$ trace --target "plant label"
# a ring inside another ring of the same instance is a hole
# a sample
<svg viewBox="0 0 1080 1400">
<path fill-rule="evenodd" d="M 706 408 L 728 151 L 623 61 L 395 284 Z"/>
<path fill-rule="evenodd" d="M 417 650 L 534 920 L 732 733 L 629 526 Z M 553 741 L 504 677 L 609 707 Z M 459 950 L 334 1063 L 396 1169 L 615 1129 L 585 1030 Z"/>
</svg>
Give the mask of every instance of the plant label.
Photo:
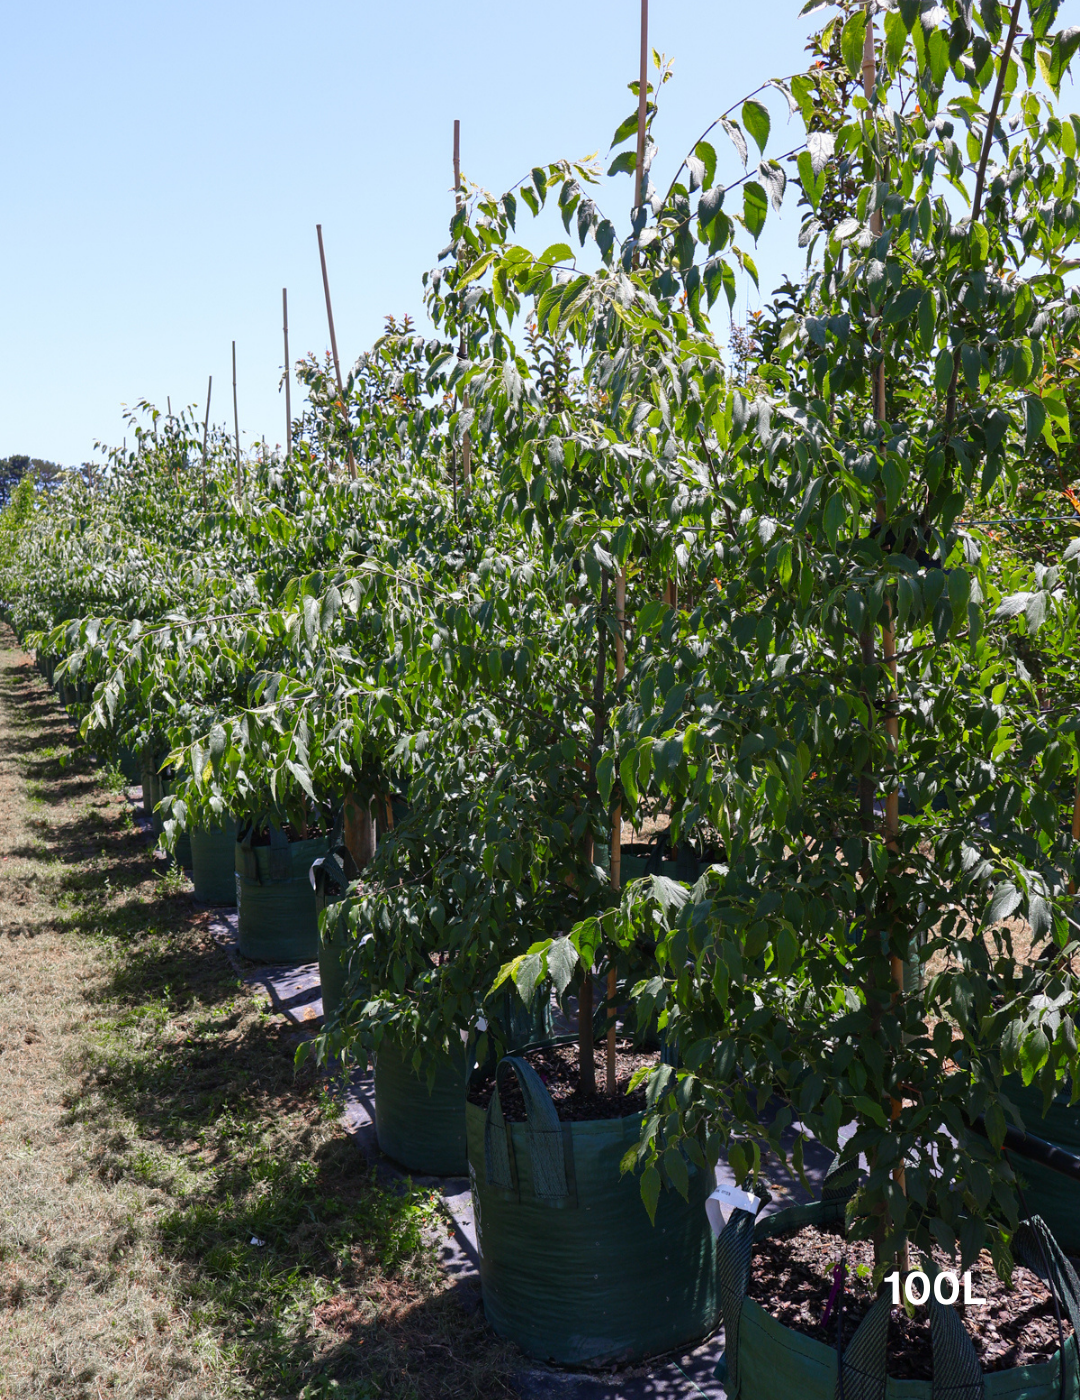
<svg viewBox="0 0 1080 1400">
<path fill-rule="evenodd" d="M 731 1184 L 719 1184 L 706 1201 L 705 1206 L 707 1217 L 715 1235 L 719 1235 L 732 1211 L 737 1208 L 745 1210 L 755 1216 L 762 1203 L 761 1198 L 746 1192 Z"/>
<path fill-rule="evenodd" d="M 925 1306 L 932 1291 L 937 1302 L 944 1305 L 955 1304 L 959 1295 L 961 1281 L 953 1271 L 938 1272 L 932 1284 L 926 1273 L 918 1269 L 907 1274 L 903 1282 L 903 1297 L 914 1306 Z M 965 1305 L 986 1306 L 988 1300 L 984 1298 L 972 1297 L 971 1272 L 966 1271 L 962 1277 Z M 883 1280 L 891 1286 L 893 1305 L 899 1305 L 901 1301 L 901 1274 L 895 1270 Z"/>
</svg>

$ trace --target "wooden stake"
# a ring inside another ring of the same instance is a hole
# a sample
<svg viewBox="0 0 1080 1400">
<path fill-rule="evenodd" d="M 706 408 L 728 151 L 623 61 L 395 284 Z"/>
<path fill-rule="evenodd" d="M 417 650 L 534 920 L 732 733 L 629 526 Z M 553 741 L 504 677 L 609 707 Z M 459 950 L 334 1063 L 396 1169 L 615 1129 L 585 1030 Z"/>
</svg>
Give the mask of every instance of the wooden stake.
<svg viewBox="0 0 1080 1400">
<path fill-rule="evenodd" d="M 644 161 L 647 114 L 648 40 L 648 0 L 641 0 L 640 53 L 638 113 L 636 169 L 635 174 L 635 208 L 639 208 L 642 202 L 644 187 Z"/>
<path fill-rule="evenodd" d="M 616 1042 L 616 1012 L 615 1001 L 617 986 L 616 968 L 613 959 L 608 971 L 607 994 L 608 1002 L 606 1056 L 606 1089 L 609 1094 L 615 1094 L 617 1083 Z M 625 675 L 625 644 L 624 631 L 626 582 L 625 573 L 620 571 L 615 578 L 615 614 L 616 618 L 615 657 L 616 683 L 621 683 Z M 617 894 L 621 888 L 621 837 L 622 815 L 621 801 L 615 801 L 612 814 L 610 875 L 612 890 Z"/>
<path fill-rule="evenodd" d="M 463 206 L 460 170 L 460 120 L 455 118 L 453 132 L 453 163 L 455 202 L 455 212 L 460 212 Z M 468 495 L 471 488 L 471 434 L 467 428 L 462 440 L 462 460 L 461 483 L 462 495 Z M 459 360 L 465 361 L 466 356 L 466 340 L 463 328 L 459 340 Z M 462 407 L 466 410 L 469 406 L 469 395 L 466 389 L 462 395 Z M 455 468 L 455 496 L 457 481 Z"/>
<path fill-rule="evenodd" d="M 242 497 L 242 476 L 239 435 L 236 365 L 236 352 L 235 341 L 232 341 L 232 382 L 234 406 L 235 451 L 236 473 L 236 491 L 238 505 Z"/>
<path fill-rule="evenodd" d="M 329 329 L 337 386 L 339 391 L 339 405 L 348 429 L 348 422 L 344 402 L 344 391 L 336 338 L 321 225 L 317 224 L 317 230 L 322 276 Z M 350 475 L 355 480 L 357 473 L 354 457 L 350 443 L 348 450 L 348 463 Z"/>
<path fill-rule="evenodd" d="M 207 459 L 208 427 L 212 388 L 212 374 L 208 379 L 208 387 L 206 409 L 205 414 L 202 453 L 202 500 L 204 512 L 207 508 Z"/>
<path fill-rule="evenodd" d="M 885 725 L 889 749 L 895 763 L 899 747 L 899 738 L 896 646 L 891 611 L 887 606 L 882 628 L 883 657 L 891 678 L 886 710 Z M 875 35 L 871 0 L 866 0 L 867 21 L 864 42 L 862 69 L 864 94 L 868 102 L 872 100 L 877 78 Z M 894 782 L 885 795 L 885 838 L 888 849 L 895 855 L 900 852 L 898 787 Z M 873 410 L 875 419 L 882 424 L 886 421 L 886 388 L 884 355 L 874 371 L 872 383 Z M 904 960 L 895 954 L 890 954 L 890 966 L 894 1004 L 904 994 Z M 906 1237 L 901 1243 L 896 1266 L 904 1273 L 910 1267 Z M 873 235 L 880 235 L 883 227 L 882 215 L 879 209 L 871 216 L 870 227 Z M 890 1098 L 890 1120 L 896 1122 L 902 1113 L 902 1100 Z M 886 522 L 884 503 L 879 494 L 876 505 L 876 520 L 883 529 Z M 906 1195 L 905 1171 L 902 1164 L 893 1171 L 893 1178 Z"/>
<path fill-rule="evenodd" d="M 286 418 L 286 463 L 290 459 L 292 447 L 291 426 L 291 384 L 288 327 L 287 290 L 283 287 L 282 294 L 284 346 L 285 384 Z"/>
</svg>

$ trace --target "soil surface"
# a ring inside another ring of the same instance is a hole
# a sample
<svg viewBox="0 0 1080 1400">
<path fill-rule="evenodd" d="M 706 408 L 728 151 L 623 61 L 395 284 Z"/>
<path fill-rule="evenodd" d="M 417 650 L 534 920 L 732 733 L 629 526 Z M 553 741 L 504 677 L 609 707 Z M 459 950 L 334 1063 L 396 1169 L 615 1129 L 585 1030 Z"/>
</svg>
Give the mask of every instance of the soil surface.
<svg viewBox="0 0 1080 1400">
<path fill-rule="evenodd" d="M 579 1090 L 579 1050 L 576 1044 L 539 1047 L 525 1056 L 544 1082 L 561 1121 L 584 1121 L 619 1118 L 643 1112 L 646 1106 L 646 1087 L 644 1083 L 628 1095 L 626 1091 L 633 1074 L 641 1067 L 655 1065 L 660 1058 L 657 1052 L 643 1052 L 635 1048 L 630 1040 L 618 1039 L 616 1045 L 617 1090 L 613 1096 L 602 1091 L 606 1081 L 606 1042 L 597 1043 L 594 1055 L 597 1087 L 601 1092 L 584 1096 Z M 515 1076 L 508 1074 L 499 1093 L 505 1120 L 512 1122 L 524 1122 L 526 1118 L 524 1099 Z M 469 1094 L 470 1102 L 484 1108 L 489 1105 L 494 1088 L 494 1074 L 488 1074 L 474 1083 Z"/>
<path fill-rule="evenodd" d="M 792 1235 L 766 1239 L 756 1244 L 749 1295 L 784 1326 L 835 1347 L 840 1310 L 834 1305 L 827 1324 L 823 1323 L 838 1263 L 846 1262 L 842 1315 L 843 1343 L 845 1347 L 875 1300 L 870 1284 L 873 1268 L 873 1246 L 869 1241 L 845 1242 L 839 1227 L 806 1227 Z M 1049 1361 L 1061 1345 L 1050 1291 L 1033 1272 L 1017 1264 L 1010 1290 L 997 1278 L 989 1254 L 984 1251 L 971 1271 L 972 1297 L 987 1300 L 983 1307 L 955 1305 L 972 1339 L 984 1373 Z M 932 1379 L 931 1337 L 927 1309 L 919 1306 L 911 1319 L 902 1305 L 892 1309 L 887 1352 L 887 1374 L 897 1379 Z M 936 1249 L 933 1256 L 939 1268 L 959 1274 L 957 1263 Z M 1074 1332 L 1064 1312 L 1061 1323 L 1066 1339 Z"/>
</svg>

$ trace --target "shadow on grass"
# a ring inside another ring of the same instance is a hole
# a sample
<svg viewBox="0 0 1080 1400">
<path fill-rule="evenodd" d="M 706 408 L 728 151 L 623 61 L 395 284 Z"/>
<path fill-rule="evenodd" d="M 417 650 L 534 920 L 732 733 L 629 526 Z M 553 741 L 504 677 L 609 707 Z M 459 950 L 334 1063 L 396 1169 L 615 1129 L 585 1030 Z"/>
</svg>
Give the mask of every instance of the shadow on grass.
<svg viewBox="0 0 1080 1400">
<path fill-rule="evenodd" d="M 208 931 L 208 915 L 167 890 L 141 834 L 126 823 L 123 807 L 90 805 L 95 769 L 70 728 L 56 724 L 56 710 L 24 673 L 12 688 L 23 728 L 16 762 L 50 812 L 49 820 L 31 819 L 58 863 L 45 878 L 55 896 L 57 930 L 99 948 L 105 975 L 88 993 L 94 1018 L 67 1109 L 67 1124 L 88 1128 L 85 1168 L 107 1182 L 140 1182 L 156 1194 L 154 1207 L 134 1224 L 170 1262 L 192 1327 L 215 1336 L 222 1362 L 260 1393 L 344 1399 L 451 1400 L 508 1396 L 512 1353 L 492 1337 L 479 1313 L 465 1311 L 437 1271 L 429 1235 L 446 1232 L 435 1197 L 424 1191 L 386 1189 L 337 1123 L 338 1112 L 312 1071 L 294 1071 L 295 1032 L 251 993 Z M 40 858 L 41 850 L 26 843 L 9 854 Z"/>
</svg>

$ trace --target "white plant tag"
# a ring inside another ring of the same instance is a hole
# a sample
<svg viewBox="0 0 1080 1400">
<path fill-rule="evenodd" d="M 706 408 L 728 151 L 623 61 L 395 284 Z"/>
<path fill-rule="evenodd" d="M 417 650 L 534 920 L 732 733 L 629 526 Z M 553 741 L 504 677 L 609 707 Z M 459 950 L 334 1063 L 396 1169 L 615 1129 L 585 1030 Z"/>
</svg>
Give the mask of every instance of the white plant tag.
<svg viewBox="0 0 1080 1400">
<path fill-rule="evenodd" d="M 719 1184 L 706 1201 L 705 1206 L 707 1217 L 714 1234 L 718 1236 L 724 1227 L 731 1212 L 737 1208 L 745 1210 L 755 1216 L 762 1203 L 761 1199 L 742 1190 L 732 1184 Z"/>
</svg>

